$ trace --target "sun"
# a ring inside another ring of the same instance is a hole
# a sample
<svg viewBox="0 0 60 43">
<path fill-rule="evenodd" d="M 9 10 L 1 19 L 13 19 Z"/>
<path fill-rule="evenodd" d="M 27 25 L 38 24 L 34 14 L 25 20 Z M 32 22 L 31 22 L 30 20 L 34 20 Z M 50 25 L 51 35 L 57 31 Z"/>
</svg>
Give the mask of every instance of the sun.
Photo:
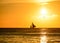
<svg viewBox="0 0 60 43">
<path fill-rule="evenodd" d="M 49 15 L 47 8 L 42 7 L 40 10 L 40 13 L 39 14 L 41 15 L 38 17 L 44 20 L 49 18 L 49 17 L 48 13 Z"/>
<path fill-rule="evenodd" d="M 40 13 L 42 16 L 46 16 L 44 15 L 48 16 L 46 14 L 49 12 L 45 9 L 47 8 L 41 8 Z"/>
<path fill-rule="evenodd" d="M 39 19 L 44 21 L 48 21 L 54 19 L 57 15 L 52 13 L 51 15 L 47 8 L 43 7 L 42 7 L 39 12 L 38 15 L 39 13 L 38 18 Z"/>
<path fill-rule="evenodd" d="M 48 9 L 49 8 L 43 7 L 41 7 L 33 17 L 34 21 L 36 19 L 38 21 L 42 21 L 43 22 L 47 21 L 51 21 L 55 19 L 57 16 L 57 15 L 53 13 L 51 15 L 50 12 Z"/>
</svg>

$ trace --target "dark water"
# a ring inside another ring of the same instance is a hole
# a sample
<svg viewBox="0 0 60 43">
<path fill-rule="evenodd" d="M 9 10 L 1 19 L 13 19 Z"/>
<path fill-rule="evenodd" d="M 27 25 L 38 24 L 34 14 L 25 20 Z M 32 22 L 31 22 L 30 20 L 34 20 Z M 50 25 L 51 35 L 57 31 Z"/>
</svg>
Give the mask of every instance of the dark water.
<svg viewBox="0 0 60 43">
<path fill-rule="evenodd" d="M 51 28 L 47 29 L 39 29 L 41 28 L 37 29 L 39 28 L 33 29 L 28 29 L 30 28 L 25 29 L 21 29 L 23 28 L 19 29 L 13 28 L 15 29 L 0 29 L 0 43 L 60 43 L 60 29 L 58 28 L 53 28 L 49 29 Z"/>
<path fill-rule="evenodd" d="M 0 43 L 43 43 L 45 42 L 41 42 L 41 36 L 33 36 L 29 35 L 31 36 L 27 35 L 29 36 L 21 35 L 0 35 Z M 51 36 L 49 37 L 47 37 L 47 42 L 45 43 L 60 43 L 60 36 L 53 36 L 55 37 Z"/>
</svg>

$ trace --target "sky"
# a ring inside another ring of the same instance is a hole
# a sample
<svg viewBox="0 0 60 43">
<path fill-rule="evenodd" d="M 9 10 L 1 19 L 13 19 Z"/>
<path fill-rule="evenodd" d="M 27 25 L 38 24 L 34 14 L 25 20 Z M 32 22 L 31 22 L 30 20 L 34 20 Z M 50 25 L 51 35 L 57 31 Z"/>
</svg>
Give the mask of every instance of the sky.
<svg viewBox="0 0 60 43">
<path fill-rule="evenodd" d="M 47 2 L 50 1 L 58 1 L 60 0 L 1 0 L 1 3 L 15 3 L 26 2 L 36 2 L 34 3 L 38 2 L 36 3 L 44 1 L 46 2 L 47 1 Z"/>
<path fill-rule="evenodd" d="M 11 28 L 11 27 L 15 28 L 19 28 L 23 27 L 21 28 L 29 27 L 30 27 L 30 26 L 32 23 L 33 22 L 36 26 L 40 28 L 40 27 L 49 28 L 60 28 L 60 1 L 58 0 L 44 0 L 46 1 L 42 0 L 44 1 L 38 0 L 0 0 L 0 27 L 5 28 L 5 27 L 9 28 L 7 27 Z"/>
</svg>

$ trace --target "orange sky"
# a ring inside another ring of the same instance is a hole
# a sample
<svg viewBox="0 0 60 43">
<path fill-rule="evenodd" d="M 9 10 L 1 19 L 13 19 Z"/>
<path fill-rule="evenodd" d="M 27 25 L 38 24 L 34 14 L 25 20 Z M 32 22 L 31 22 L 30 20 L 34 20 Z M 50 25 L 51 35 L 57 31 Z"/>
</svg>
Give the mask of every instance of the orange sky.
<svg viewBox="0 0 60 43">
<path fill-rule="evenodd" d="M 51 2 L 48 2 L 48 4 L 44 4 L 43 6 L 41 3 L 36 3 L 37 2 L 33 3 L 33 2 L 31 3 L 31 2 L 30 3 L 26 0 L 26 3 L 25 2 L 24 3 L 19 2 L 19 1 L 17 2 L 16 0 L 14 1 L 14 0 L 10 0 L 9 2 L 8 0 L 2 0 L 0 4 L 0 8 L 1 10 L 0 10 L 0 18 L 1 20 L 0 20 L 0 27 L 29 27 L 31 24 L 33 22 L 37 27 L 50 27 L 51 28 L 51 27 L 57 27 L 57 28 L 60 27 L 60 1 L 51 1 Z M 57 15 L 56 17 L 51 17 L 51 18 L 49 18 L 46 20 L 44 19 L 41 20 L 41 18 L 38 18 L 41 14 L 40 14 L 40 11 L 42 7 L 44 7 L 47 8 L 48 12 L 49 15 L 53 15 L 53 14 Z M 16 1 L 17 3 L 15 3 Z M 24 0 L 23 0 L 24 1 Z M 18 3 L 19 2 L 19 3 Z M 28 3 L 27 3 L 28 2 Z"/>
</svg>

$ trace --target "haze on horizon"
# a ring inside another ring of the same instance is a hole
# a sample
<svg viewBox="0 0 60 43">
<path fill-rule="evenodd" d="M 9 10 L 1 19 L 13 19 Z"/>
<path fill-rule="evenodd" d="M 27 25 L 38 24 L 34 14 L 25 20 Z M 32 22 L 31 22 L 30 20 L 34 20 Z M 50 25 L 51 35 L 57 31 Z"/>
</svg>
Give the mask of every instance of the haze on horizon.
<svg viewBox="0 0 60 43">
<path fill-rule="evenodd" d="M 60 28 L 60 1 L 58 0 L 44 0 L 46 1 L 42 0 L 44 1 L 40 0 L 1 0 L 0 5 L 0 10 L 1 8 L 0 13 L 0 27 L 16 27 L 14 28 L 19 27 L 29 27 L 30 26 L 32 22 L 38 27 L 42 27 L 55 28 Z"/>
</svg>

